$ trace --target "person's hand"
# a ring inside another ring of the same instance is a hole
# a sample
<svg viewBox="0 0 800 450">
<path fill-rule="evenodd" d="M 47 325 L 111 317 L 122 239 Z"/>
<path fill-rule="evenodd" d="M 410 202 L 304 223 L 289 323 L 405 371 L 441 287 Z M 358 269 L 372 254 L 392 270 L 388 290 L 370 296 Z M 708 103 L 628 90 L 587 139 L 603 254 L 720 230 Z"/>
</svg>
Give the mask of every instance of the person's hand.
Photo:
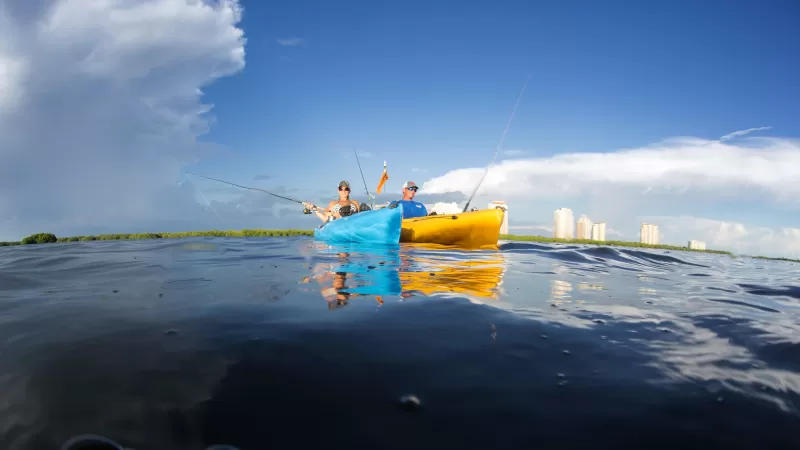
<svg viewBox="0 0 800 450">
<path fill-rule="evenodd" d="M 302 204 L 311 211 L 315 211 L 316 210 L 316 206 L 309 202 L 303 202 Z"/>
</svg>

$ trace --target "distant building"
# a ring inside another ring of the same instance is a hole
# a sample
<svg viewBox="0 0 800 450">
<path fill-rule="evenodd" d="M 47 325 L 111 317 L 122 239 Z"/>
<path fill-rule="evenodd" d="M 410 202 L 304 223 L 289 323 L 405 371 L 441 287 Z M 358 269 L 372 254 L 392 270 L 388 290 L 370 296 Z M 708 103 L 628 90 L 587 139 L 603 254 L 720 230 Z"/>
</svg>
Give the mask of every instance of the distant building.
<svg viewBox="0 0 800 450">
<path fill-rule="evenodd" d="M 653 224 L 642 223 L 640 231 L 640 242 L 643 243 L 653 245 L 659 245 L 659 233 L 658 226 Z"/>
<path fill-rule="evenodd" d="M 694 240 L 690 240 L 688 244 L 688 248 L 691 249 L 702 250 L 706 250 L 706 244 L 704 241 Z"/>
<path fill-rule="evenodd" d="M 574 239 L 574 222 L 572 210 L 568 208 L 558 208 L 554 213 L 553 237 L 560 239 Z"/>
<path fill-rule="evenodd" d="M 500 230 L 500 234 L 508 234 L 508 225 L 509 221 L 508 210 L 508 205 L 503 201 L 492 201 L 488 206 L 489 209 L 499 208 L 505 210 L 504 218 Z"/>
<path fill-rule="evenodd" d="M 592 223 L 590 219 L 586 215 L 582 215 L 577 224 L 577 239 L 581 239 L 588 240 L 592 239 Z"/>
<path fill-rule="evenodd" d="M 591 228 L 591 239 L 595 241 L 606 241 L 606 223 L 594 223 Z"/>
</svg>

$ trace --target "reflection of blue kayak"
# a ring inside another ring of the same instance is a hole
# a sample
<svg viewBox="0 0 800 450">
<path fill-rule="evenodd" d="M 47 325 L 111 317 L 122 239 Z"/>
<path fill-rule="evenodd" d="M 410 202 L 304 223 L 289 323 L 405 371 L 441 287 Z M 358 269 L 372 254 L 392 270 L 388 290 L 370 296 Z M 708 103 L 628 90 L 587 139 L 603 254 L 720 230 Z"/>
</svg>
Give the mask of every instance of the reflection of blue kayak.
<svg viewBox="0 0 800 450">
<path fill-rule="evenodd" d="M 329 243 L 354 243 L 377 244 L 399 244 L 402 220 L 402 204 L 394 208 L 385 208 L 361 212 L 329 222 L 314 230 L 314 238 Z"/>
<path fill-rule="evenodd" d="M 401 264 L 399 246 L 340 245 L 327 250 L 332 253 L 347 254 L 343 262 L 333 263 L 330 272 L 352 274 L 351 283 L 341 290 L 349 294 L 368 295 L 398 295 L 403 291 L 398 271 Z"/>
</svg>

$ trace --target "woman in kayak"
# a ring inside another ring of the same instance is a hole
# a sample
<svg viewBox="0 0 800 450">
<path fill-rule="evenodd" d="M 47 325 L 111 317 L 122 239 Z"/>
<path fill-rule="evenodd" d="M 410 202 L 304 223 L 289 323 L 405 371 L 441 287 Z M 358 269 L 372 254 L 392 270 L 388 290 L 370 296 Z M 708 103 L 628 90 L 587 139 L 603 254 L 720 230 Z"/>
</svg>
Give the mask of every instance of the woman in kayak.
<svg viewBox="0 0 800 450">
<path fill-rule="evenodd" d="M 326 222 L 348 216 L 359 212 L 360 207 L 359 202 L 350 199 L 350 186 L 349 182 L 344 180 L 339 183 L 338 190 L 339 199 L 329 203 L 326 209 L 323 210 L 309 202 L 303 202 L 304 206 L 315 213 L 324 222 Z"/>
</svg>

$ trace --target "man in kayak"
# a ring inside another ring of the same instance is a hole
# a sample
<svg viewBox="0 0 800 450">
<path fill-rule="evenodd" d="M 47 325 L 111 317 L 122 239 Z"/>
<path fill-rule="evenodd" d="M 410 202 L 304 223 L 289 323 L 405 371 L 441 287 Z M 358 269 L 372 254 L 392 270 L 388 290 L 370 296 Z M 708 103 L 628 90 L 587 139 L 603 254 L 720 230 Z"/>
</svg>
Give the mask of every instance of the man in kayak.
<svg viewBox="0 0 800 450">
<path fill-rule="evenodd" d="M 413 200 L 418 189 L 418 186 L 412 181 L 408 181 L 403 184 L 403 198 L 399 201 L 392 202 L 392 205 L 402 204 L 403 208 L 403 219 L 416 217 L 427 216 L 427 209 L 423 204 Z"/>
<path fill-rule="evenodd" d="M 350 199 L 350 183 L 344 180 L 339 183 L 338 190 L 339 199 L 334 201 L 329 202 L 327 208 L 323 210 L 309 202 L 303 202 L 304 206 L 315 213 L 324 222 L 326 222 L 348 216 L 359 212 L 360 206 L 358 201 Z"/>
</svg>

